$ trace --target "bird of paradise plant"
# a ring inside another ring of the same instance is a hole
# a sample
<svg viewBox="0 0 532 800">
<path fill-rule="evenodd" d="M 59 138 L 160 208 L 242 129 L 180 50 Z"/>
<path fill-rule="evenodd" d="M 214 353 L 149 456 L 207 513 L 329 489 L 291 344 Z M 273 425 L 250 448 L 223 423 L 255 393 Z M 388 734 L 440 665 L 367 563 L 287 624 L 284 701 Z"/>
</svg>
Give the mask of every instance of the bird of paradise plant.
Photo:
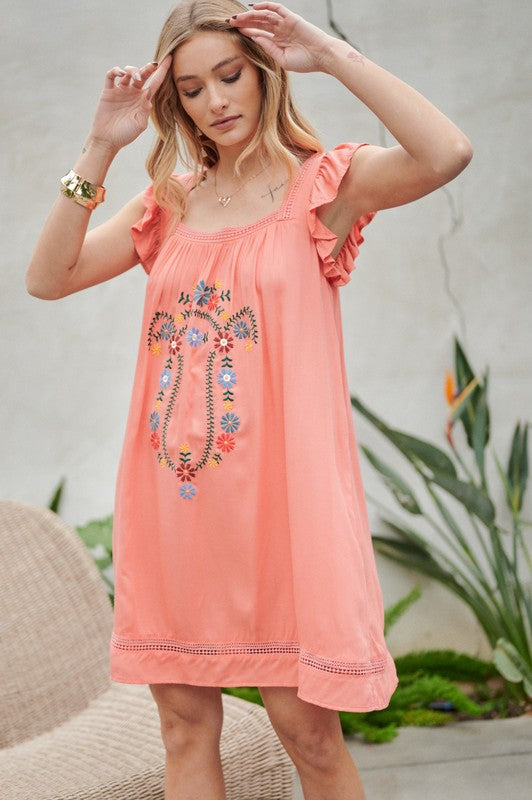
<svg viewBox="0 0 532 800">
<path fill-rule="evenodd" d="M 506 470 L 493 451 L 495 467 L 503 487 L 512 522 L 507 526 L 501 510 L 497 510 L 488 478 L 486 452 L 490 437 L 490 416 L 488 404 L 488 371 L 481 378 L 475 375 L 458 340 L 455 340 L 454 375 L 448 371 L 445 381 L 448 414 L 445 431 L 449 452 L 429 442 L 392 428 L 374 414 L 357 397 L 351 396 L 352 405 L 394 445 L 420 479 L 426 495 L 422 502 L 404 477 L 366 446 L 361 448 L 370 463 L 380 475 L 402 510 L 412 517 L 424 522 L 423 529 L 405 520 L 405 515 L 386 509 L 381 521 L 392 536 L 373 535 L 375 550 L 392 560 L 435 579 L 457 595 L 471 608 L 493 648 L 493 660 L 501 675 L 508 681 L 519 685 L 520 694 L 532 696 L 532 610 L 530 580 L 531 561 L 523 530 L 530 524 L 521 515 L 528 477 L 528 422 L 518 422 L 514 430 Z M 462 453 L 465 444 L 456 442 L 455 430 L 458 423 L 462 425 L 469 454 Z M 424 531 L 429 527 L 434 532 L 429 541 Z"/>
</svg>

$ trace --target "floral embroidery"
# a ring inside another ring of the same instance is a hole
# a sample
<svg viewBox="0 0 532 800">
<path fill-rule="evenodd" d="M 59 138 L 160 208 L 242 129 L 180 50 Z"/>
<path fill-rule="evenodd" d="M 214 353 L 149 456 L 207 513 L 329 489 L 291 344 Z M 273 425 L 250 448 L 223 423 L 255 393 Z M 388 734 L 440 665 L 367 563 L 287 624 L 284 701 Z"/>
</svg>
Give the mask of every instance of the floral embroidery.
<svg viewBox="0 0 532 800">
<path fill-rule="evenodd" d="M 196 347 L 203 342 L 203 337 L 200 332 L 198 328 L 192 327 L 187 331 L 186 335 L 186 339 L 191 346 Z"/>
<path fill-rule="evenodd" d="M 164 369 L 160 377 L 160 383 L 161 389 L 166 390 L 170 384 L 171 380 L 171 371 L 168 369 Z"/>
<path fill-rule="evenodd" d="M 239 418 L 233 413 L 228 413 L 222 416 L 220 424 L 224 431 L 230 433 L 234 433 L 238 428 L 240 424 Z"/>
<path fill-rule="evenodd" d="M 194 302 L 196 302 L 198 306 L 200 306 L 208 304 L 211 296 L 212 289 L 205 285 L 205 281 L 201 280 L 196 286 L 194 290 Z"/>
<path fill-rule="evenodd" d="M 217 447 L 224 452 L 230 452 L 234 448 L 235 444 L 235 440 L 233 436 L 227 433 L 224 433 L 219 435 L 216 441 Z"/>
<path fill-rule="evenodd" d="M 181 346 L 181 339 L 178 337 L 172 336 L 169 343 L 168 347 L 170 355 L 175 355 L 179 350 Z"/>
<path fill-rule="evenodd" d="M 239 339 L 247 339 L 249 336 L 249 330 L 247 325 L 245 321 L 241 320 L 235 323 L 233 329 L 234 335 Z"/>
<path fill-rule="evenodd" d="M 218 374 L 218 383 L 230 389 L 236 384 L 236 373 L 228 368 L 223 368 Z"/>
<path fill-rule="evenodd" d="M 214 311 L 218 305 L 220 301 L 220 297 L 215 293 L 213 293 L 210 298 L 207 306 L 209 311 Z"/>
<path fill-rule="evenodd" d="M 167 340 L 175 333 L 175 326 L 173 322 L 166 322 L 161 326 L 160 333 L 160 338 Z"/>
<path fill-rule="evenodd" d="M 198 490 L 194 482 L 199 471 L 206 466 L 217 468 L 225 456 L 235 449 L 236 439 L 243 424 L 242 419 L 233 409 L 238 385 L 237 374 L 233 361 L 238 354 L 249 350 L 258 340 L 258 330 L 253 310 L 245 305 L 236 312 L 230 312 L 231 290 L 224 290 L 221 282 L 217 281 L 210 285 L 199 278 L 189 292 L 181 291 L 176 300 L 178 308 L 171 313 L 167 311 L 157 311 L 152 318 L 148 331 L 147 345 L 151 352 L 158 355 L 162 354 L 161 342 L 165 342 L 166 359 L 159 378 L 159 390 L 149 419 L 150 441 L 161 467 L 167 467 L 174 472 L 179 483 L 179 497 L 189 501 L 197 496 Z M 173 458 L 168 449 L 167 433 L 182 384 L 183 373 L 191 351 L 183 346 L 183 340 L 200 353 L 205 353 L 205 401 L 206 415 L 205 438 L 202 452 L 193 454 L 189 444 L 183 441 Z M 215 391 L 225 411 L 219 418 L 215 412 Z"/>
<path fill-rule="evenodd" d="M 224 353 L 228 353 L 233 347 L 233 338 L 230 334 L 226 333 L 222 333 L 217 335 L 214 339 L 214 345 L 220 352 Z"/>
<path fill-rule="evenodd" d="M 189 481 L 193 479 L 195 475 L 195 471 L 191 464 L 182 464 L 177 467 L 176 472 L 179 478 L 183 481 Z"/>
<path fill-rule="evenodd" d="M 196 487 L 191 483 L 186 482 L 180 488 L 180 494 L 182 498 L 187 499 L 191 499 L 195 496 L 196 492 Z"/>
</svg>

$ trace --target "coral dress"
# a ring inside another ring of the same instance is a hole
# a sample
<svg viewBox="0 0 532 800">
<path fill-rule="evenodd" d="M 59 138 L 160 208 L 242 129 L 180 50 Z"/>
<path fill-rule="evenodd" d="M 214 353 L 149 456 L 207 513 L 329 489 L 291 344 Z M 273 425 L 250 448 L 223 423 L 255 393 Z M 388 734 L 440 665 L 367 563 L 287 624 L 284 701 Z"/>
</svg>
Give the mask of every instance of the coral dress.
<svg viewBox="0 0 532 800">
<path fill-rule="evenodd" d="M 151 185 L 145 192 L 145 215 L 131 230 L 139 259 L 149 275 L 134 386 L 118 473 L 114 522 L 115 622 L 111 642 L 111 678 L 125 683 L 180 683 L 210 686 L 294 686 L 301 699 L 330 709 L 362 711 L 386 707 L 398 680 L 383 638 L 383 610 L 360 475 L 344 361 L 338 288 L 347 282 L 362 238 L 360 231 L 374 215 L 363 216 L 354 226 L 336 261 L 330 256 L 337 239 L 316 216 L 316 208 L 333 200 L 357 145 L 347 144 L 311 157 L 298 169 L 280 208 L 257 222 L 212 233 L 194 231 L 179 222 L 166 240 L 159 234 L 164 212 L 154 201 Z M 193 175 L 179 176 L 190 189 Z"/>
</svg>

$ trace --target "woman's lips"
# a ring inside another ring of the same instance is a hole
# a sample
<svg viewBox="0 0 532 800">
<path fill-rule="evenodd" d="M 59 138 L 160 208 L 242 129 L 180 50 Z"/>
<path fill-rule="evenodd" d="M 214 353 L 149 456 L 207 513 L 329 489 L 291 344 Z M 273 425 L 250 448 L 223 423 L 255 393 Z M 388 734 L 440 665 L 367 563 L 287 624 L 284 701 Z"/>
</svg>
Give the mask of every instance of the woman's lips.
<svg viewBox="0 0 532 800">
<path fill-rule="evenodd" d="M 236 122 L 240 117 L 240 115 L 236 115 L 238 116 L 233 116 L 212 124 L 212 126 L 219 130 L 223 130 L 232 126 L 232 124 Z"/>
</svg>

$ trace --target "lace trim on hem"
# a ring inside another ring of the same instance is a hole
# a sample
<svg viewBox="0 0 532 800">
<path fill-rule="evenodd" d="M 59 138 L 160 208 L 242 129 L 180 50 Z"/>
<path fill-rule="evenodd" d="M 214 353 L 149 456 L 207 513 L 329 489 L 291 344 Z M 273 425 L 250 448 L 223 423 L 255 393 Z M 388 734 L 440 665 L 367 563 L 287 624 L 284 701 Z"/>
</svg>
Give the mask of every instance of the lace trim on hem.
<svg viewBox="0 0 532 800">
<path fill-rule="evenodd" d="M 206 655 L 271 654 L 297 654 L 301 663 L 323 672 L 350 675 L 364 675 L 383 673 L 386 665 L 385 659 L 364 663 L 346 662 L 324 658 L 300 649 L 299 645 L 295 642 L 232 643 L 215 644 L 211 643 L 188 643 L 162 639 L 141 639 L 137 640 L 127 639 L 113 635 L 111 640 L 112 646 L 119 650 L 128 651 L 149 651 L 176 652 L 194 655 Z"/>
</svg>

